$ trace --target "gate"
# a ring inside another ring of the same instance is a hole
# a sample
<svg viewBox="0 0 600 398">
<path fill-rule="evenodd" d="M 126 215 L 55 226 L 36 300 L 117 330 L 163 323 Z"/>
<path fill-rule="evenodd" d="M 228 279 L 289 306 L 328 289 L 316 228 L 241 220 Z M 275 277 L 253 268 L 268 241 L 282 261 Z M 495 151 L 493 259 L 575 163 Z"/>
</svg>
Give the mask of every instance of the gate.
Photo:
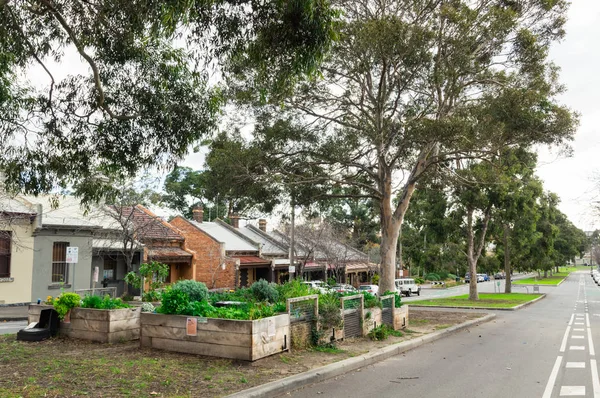
<svg viewBox="0 0 600 398">
<path fill-rule="evenodd" d="M 395 295 L 387 295 L 380 298 L 382 305 L 382 324 L 384 324 L 393 327 L 393 318 L 395 299 Z"/>
<path fill-rule="evenodd" d="M 317 328 L 318 318 L 318 295 L 310 295 L 306 296 L 288 299 L 286 302 L 287 311 L 290 317 L 290 345 L 294 348 L 302 348 L 310 345 L 313 328 Z"/>
<path fill-rule="evenodd" d="M 363 319 L 364 297 L 361 293 L 357 295 L 347 296 L 340 298 L 344 321 L 344 338 L 353 337 L 358 337 L 363 335 L 362 324 Z"/>
</svg>

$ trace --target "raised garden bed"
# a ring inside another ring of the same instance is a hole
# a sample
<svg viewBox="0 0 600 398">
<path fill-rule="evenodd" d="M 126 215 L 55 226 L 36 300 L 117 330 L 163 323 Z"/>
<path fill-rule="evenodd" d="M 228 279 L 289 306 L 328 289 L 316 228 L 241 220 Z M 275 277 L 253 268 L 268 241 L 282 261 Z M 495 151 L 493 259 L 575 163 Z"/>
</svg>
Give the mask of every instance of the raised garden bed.
<svg viewBox="0 0 600 398">
<path fill-rule="evenodd" d="M 290 341 L 290 318 L 288 314 L 284 314 L 255 320 L 238 320 L 211 318 L 194 317 L 182 315 L 171 315 L 148 313 L 141 313 L 141 332 L 140 343 L 141 347 L 149 347 L 163 350 L 234 359 L 252 361 L 281 352 L 289 350 Z"/>
<path fill-rule="evenodd" d="M 141 307 L 120 309 L 104 310 L 78 307 L 71 310 L 69 323 L 60 321 L 59 334 L 68 337 L 94 341 L 104 343 L 113 343 L 140 339 L 140 321 Z M 53 306 L 33 304 L 29 306 L 28 317 L 29 323 L 38 321 L 41 310 L 47 308 L 53 308 Z"/>
<path fill-rule="evenodd" d="M 398 308 L 394 308 L 394 317 L 393 315 L 394 322 L 394 329 L 397 330 L 404 329 L 408 327 L 409 319 L 409 310 L 408 305 L 403 305 Z"/>
</svg>

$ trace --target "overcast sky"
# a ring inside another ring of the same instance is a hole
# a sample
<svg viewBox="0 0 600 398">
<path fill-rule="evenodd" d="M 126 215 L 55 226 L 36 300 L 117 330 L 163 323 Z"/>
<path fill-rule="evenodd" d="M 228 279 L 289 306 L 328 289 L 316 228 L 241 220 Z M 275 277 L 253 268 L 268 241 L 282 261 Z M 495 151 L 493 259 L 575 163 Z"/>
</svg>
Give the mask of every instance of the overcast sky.
<svg viewBox="0 0 600 398">
<path fill-rule="evenodd" d="M 594 181 L 600 173 L 600 136 L 598 132 L 600 125 L 600 0 L 575 0 L 570 8 L 566 39 L 552 48 L 550 56 L 561 69 L 561 82 L 566 85 L 567 91 L 561 98 L 562 102 L 580 114 L 580 125 L 573 143 L 573 156 L 567 158 L 544 150 L 540 150 L 538 174 L 544 181 L 545 189 L 557 193 L 561 199 L 560 208 L 574 224 L 583 229 L 588 230 L 600 227 L 600 219 L 594 216 L 591 207 L 594 201 L 600 201 L 598 183 Z"/>
</svg>

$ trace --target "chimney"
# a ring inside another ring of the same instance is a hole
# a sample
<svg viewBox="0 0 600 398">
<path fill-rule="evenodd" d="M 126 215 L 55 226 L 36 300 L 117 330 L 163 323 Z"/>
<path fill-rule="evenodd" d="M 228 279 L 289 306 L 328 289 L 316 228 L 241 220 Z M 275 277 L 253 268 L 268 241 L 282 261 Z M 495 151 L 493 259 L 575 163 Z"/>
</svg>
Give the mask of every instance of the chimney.
<svg viewBox="0 0 600 398">
<path fill-rule="evenodd" d="M 204 214 L 202 205 L 197 207 L 193 209 L 193 220 L 197 222 L 202 223 L 203 221 L 203 214 Z"/>
<path fill-rule="evenodd" d="M 238 229 L 239 227 L 239 218 L 240 218 L 238 214 L 231 214 L 229 218 L 230 218 L 231 222 L 231 224 L 234 228 Z"/>
<path fill-rule="evenodd" d="M 259 222 L 259 229 L 264 232 L 266 232 L 267 224 L 267 223 L 266 219 L 259 219 L 258 224 Z"/>
</svg>

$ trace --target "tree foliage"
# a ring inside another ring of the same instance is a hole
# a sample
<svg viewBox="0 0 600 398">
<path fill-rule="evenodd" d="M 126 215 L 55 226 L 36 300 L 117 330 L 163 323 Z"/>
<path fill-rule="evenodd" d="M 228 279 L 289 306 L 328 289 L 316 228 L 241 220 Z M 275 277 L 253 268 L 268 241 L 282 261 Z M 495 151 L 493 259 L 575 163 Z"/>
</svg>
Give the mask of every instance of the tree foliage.
<svg viewBox="0 0 600 398">
<path fill-rule="evenodd" d="M 275 1 L 229 1 L 199 2 L 180 0 L 166 2 L 143 0 L 122 1 L 42 0 L 34 3 L 23 0 L 0 0 L 0 149 L 3 153 L 0 166 L 10 190 L 36 193 L 49 191 L 56 186 L 71 187 L 87 201 L 111 192 L 111 178 L 133 177 L 139 170 L 152 166 L 170 166 L 185 155 L 190 145 L 210 133 L 215 126 L 225 92 L 209 83 L 211 68 L 225 75 L 253 70 L 252 87 L 266 99 L 284 92 L 295 82 L 297 74 L 313 72 L 327 50 L 333 35 L 333 24 L 336 14 L 325 0 Z M 53 62 L 64 68 L 68 61 L 65 55 L 74 50 L 84 65 L 81 72 L 73 71 L 63 79 L 58 79 Z M 40 86 L 21 78 L 32 64 L 46 75 L 46 80 Z"/>
</svg>

